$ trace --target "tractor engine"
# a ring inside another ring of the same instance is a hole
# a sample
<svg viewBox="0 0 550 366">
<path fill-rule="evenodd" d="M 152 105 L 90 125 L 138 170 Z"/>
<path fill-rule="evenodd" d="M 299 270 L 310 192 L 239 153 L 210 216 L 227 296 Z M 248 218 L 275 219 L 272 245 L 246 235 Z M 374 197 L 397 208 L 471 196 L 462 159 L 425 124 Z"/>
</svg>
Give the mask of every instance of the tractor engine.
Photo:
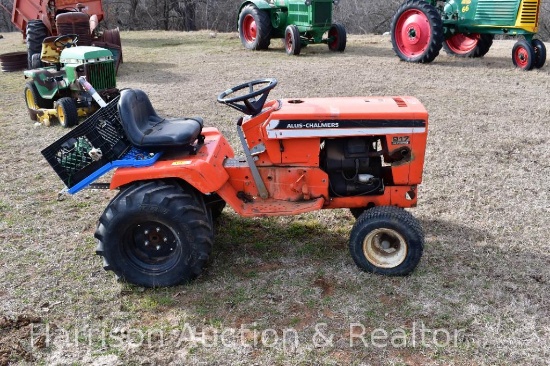
<svg viewBox="0 0 550 366">
<path fill-rule="evenodd" d="M 365 195 L 374 195 L 383 193 L 384 187 L 382 176 L 382 154 L 379 150 L 380 143 L 379 138 L 371 137 L 354 137 L 352 138 L 344 138 L 328 139 L 324 140 L 321 152 L 321 165 L 323 169 L 329 176 L 330 188 L 330 195 L 338 197 Z"/>
</svg>

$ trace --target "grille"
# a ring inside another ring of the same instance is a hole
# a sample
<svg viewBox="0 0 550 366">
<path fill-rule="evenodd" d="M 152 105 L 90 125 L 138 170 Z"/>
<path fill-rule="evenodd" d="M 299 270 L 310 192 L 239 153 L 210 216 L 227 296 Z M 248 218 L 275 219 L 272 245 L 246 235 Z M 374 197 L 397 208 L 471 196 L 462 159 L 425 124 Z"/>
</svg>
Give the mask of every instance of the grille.
<svg viewBox="0 0 550 366">
<path fill-rule="evenodd" d="M 98 91 L 116 87 L 116 80 L 115 61 L 106 61 L 108 62 L 91 63 L 85 64 L 85 68 L 86 76 L 87 81 Z"/>
<path fill-rule="evenodd" d="M 331 24 L 332 12 L 332 2 L 313 2 L 314 9 L 313 20 L 313 25 L 320 26 L 327 26 Z"/>
<path fill-rule="evenodd" d="M 82 46 L 90 46 L 92 43 L 92 37 L 90 33 L 90 27 L 89 23 L 79 22 L 73 23 L 57 23 L 58 34 L 62 35 L 63 34 L 78 34 L 78 40 L 77 45 Z"/>
<path fill-rule="evenodd" d="M 399 107 L 407 107 L 407 105 L 405 101 L 401 98 L 397 97 L 395 97 L 393 98 L 396 103 L 398 106 Z"/>
<path fill-rule="evenodd" d="M 524 1 L 522 8 L 521 17 L 521 23 L 526 24 L 536 24 L 537 22 L 538 7 L 539 3 L 538 1 Z"/>
</svg>

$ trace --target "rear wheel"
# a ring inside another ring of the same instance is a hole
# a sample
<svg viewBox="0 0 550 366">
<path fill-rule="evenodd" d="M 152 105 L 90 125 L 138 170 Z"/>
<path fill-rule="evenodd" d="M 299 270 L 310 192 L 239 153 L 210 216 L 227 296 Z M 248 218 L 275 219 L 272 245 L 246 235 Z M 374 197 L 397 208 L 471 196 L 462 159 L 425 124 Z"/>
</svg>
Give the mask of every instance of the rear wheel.
<svg viewBox="0 0 550 366">
<path fill-rule="evenodd" d="M 201 195 L 191 188 L 184 189 L 177 184 L 160 181 L 152 181 L 144 183 L 138 183 L 120 192 L 111 202 L 105 210 L 99 221 L 95 236 L 99 241 L 96 253 L 104 258 L 104 268 L 112 271 L 122 279 L 134 284 L 149 287 L 171 286 L 191 281 L 200 274 L 210 255 L 213 238 L 212 227 Z"/>
<path fill-rule="evenodd" d="M 51 108 L 52 104 L 51 100 L 46 100 L 41 97 L 35 85 L 32 81 L 28 81 L 25 85 L 24 92 L 24 96 L 27 107 L 31 120 L 37 121 L 37 110 L 41 108 Z"/>
<path fill-rule="evenodd" d="M 32 62 L 32 58 L 34 54 L 40 54 L 42 48 L 42 44 L 43 40 L 47 37 L 48 31 L 44 23 L 40 20 L 30 20 L 27 25 L 26 29 L 28 61 L 28 68 L 31 69 L 33 68 Z"/>
<path fill-rule="evenodd" d="M 378 206 L 365 211 L 357 220 L 351 231 L 349 246 L 351 255 L 358 267 L 365 271 L 392 276 L 400 276 L 410 274 L 417 266 L 423 253 L 424 237 L 420 223 L 409 213 L 400 208 L 392 206 Z"/>
<path fill-rule="evenodd" d="M 56 110 L 57 117 L 61 125 L 66 128 L 70 128 L 78 123 L 78 114 L 76 105 L 73 99 L 69 97 L 63 97 L 58 100 L 54 103 L 54 107 Z"/>
<path fill-rule="evenodd" d="M 474 58 L 483 57 L 489 50 L 492 45 L 494 37 L 492 34 L 484 34 L 474 33 L 470 34 L 458 33 L 447 39 L 443 44 L 443 47 L 447 53 L 447 54 L 460 57 L 469 57 Z"/>
<path fill-rule="evenodd" d="M 272 29 L 270 17 L 268 13 L 257 8 L 255 5 L 250 4 L 243 7 L 243 8 L 239 16 L 238 31 L 239 29 L 239 36 L 244 47 L 251 50 L 258 50 L 267 49 L 270 44 L 270 38 Z"/>
<path fill-rule="evenodd" d="M 288 55 L 299 55 L 301 50 L 300 34 L 297 26 L 293 25 L 288 25 L 285 30 L 285 50 Z"/>
<path fill-rule="evenodd" d="M 531 70 L 534 65 L 535 61 L 535 51 L 534 47 L 530 43 L 525 40 L 521 40 L 516 42 L 513 48 L 512 53 L 512 60 L 514 65 L 519 68 L 525 71 Z"/>
<path fill-rule="evenodd" d="M 540 68 L 543 67 L 546 61 L 546 48 L 544 44 L 541 40 L 537 39 L 533 39 L 531 43 L 534 49 L 535 55 L 534 65 L 532 65 L 536 68 Z"/>
<path fill-rule="evenodd" d="M 340 24 L 335 23 L 331 27 L 328 32 L 328 37 L 329 39 L 328 46 L 331 51 L 343 52 L 345 49 L 347 40 L 345 27 Z"/>
<path fill-rule="evenodd" d="M 428 63 L 434 60 L 438 55 L 443 43 L 443 26 L 441 17 L 435 7 L 422 0 L 408 0 L 402 4 L 394 16 L 391 23 L 391 38 L 393 48 L 398 57 L 405 61 L 423 63 Z"/>
</svg>

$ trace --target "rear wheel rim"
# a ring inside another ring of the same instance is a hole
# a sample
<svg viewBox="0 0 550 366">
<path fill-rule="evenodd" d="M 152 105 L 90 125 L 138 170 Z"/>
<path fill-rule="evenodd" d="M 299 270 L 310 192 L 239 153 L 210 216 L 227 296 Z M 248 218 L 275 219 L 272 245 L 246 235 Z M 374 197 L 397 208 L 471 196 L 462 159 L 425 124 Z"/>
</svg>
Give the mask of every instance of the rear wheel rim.
<svg viewBox="0 0 550 366">
<path fill-rule="evenodd" d="M 395 230 L 387 228 L 380 228 L 372 231 L 367 235 L 363 241 L 363 252 L 367 260 L 374 265 L 381 268 L 395 268 L 405 261 L 408 250 L 407 244 L 403 236 Z"/>
<path fill-rule="evenodd" d="M 402 54 L 408 57 L 414 57 L 422 54 L 428 48 L 432 34 L 429 19 L 422 11 L 415 9 L 411 9 L 402 13 L 396 25 L 395 36 L 396 44 Z"/>
<path fill-rule="evenodd" d="M 134 225 L 127 230 L 123 245 L 123 253 L 135 267 L 142 271 L 153 273 L 163 272 L 170 269 L 177 263 L 181 254 L 181 250 L 176 236 L 172 230 L 167 226 L 159 222 L 153 221 L 149 221 Z"/>
<path fill-rule="evenodd" d="M 254 42 L 256 40 L 257 36 L 257 25 L 255 20 L 253 16 L 249 14 L 247 14 L 244 19 L 243 22 L 243 35 L 246 41 L 250 43 Z"/>
<path fill-rule="evenodd" d="M 478 34 L 464 35 L 466 34 L 459 33 L 446 40 L 447 45 L 454 53 L 459 54 L 466 54 L 474 50 L 477 46 L 479 41 L 480 35 Z"/>
<path fill-rule="evenodd" d="M 26 99 L 28 107 L 31 109 L 38 109 L 38 107 L 33 94 L 32 90 L 29 88 L 27 88 L 25 92 Z"/>
</svg>

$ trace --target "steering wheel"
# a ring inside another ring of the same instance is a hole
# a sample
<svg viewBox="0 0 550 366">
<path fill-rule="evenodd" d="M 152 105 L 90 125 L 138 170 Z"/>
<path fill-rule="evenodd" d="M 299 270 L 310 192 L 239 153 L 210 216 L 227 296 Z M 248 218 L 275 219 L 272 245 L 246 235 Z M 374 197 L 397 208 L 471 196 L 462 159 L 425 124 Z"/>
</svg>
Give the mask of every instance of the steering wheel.
<svg viewBox="0 0 550 366">
<path fill-rule="evenodd" d="M 260 113 L 271 89 L 273 89 L 277 84 L 277 80 L 273 78 L 266 78 L 252 81 L 233 87 L 219 94 L 217 101 L 221 103 L 226 104 L 246 114 L 254 116 Z M 229 96 L 247 88 L 249 89 L 248 94 L 240 95 L 229 98 Z M 268 84 L 255 91 L 254 86 Z M 259 95 L 260 99 L 256 99 Z"/>
<path fill-rule="evenodd" d="M 78 40 L 78 35 L 76 34 L 65 34 L 67 35 L 62 35 L 57 37 L 54 41 L 54 45 L 57 47 L 62 48 L 75 47 Z M 64 43 L 63 40 L 67 40 Z"/>
</svg>

